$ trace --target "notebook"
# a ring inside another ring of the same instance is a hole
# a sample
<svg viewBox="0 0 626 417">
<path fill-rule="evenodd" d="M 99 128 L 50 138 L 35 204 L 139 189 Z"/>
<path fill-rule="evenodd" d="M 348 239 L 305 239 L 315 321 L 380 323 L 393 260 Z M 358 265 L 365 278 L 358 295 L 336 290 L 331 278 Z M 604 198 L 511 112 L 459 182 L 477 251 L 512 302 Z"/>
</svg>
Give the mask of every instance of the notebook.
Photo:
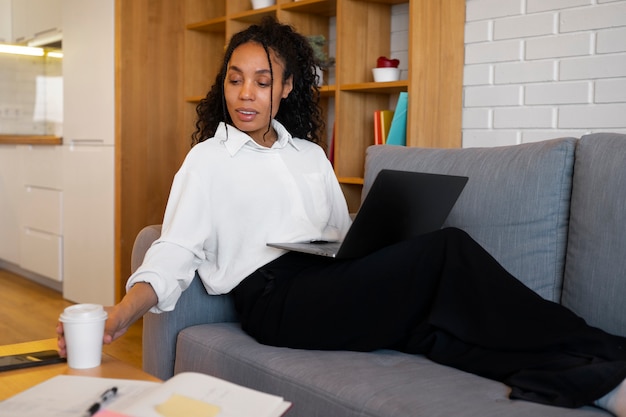
<svg viewBox="0 0 626 417">
<path fill-rule="evenodd" d="M 290 243 L 266 243 L 271 247 L 323 256 L 338 258 L 349 258 L 362 257 L 386 246 L 423 234 L 434 231 L 441 228 L 468 181 L 468 177 L 394 170 L 381 170 L 377 176 L 342 242 L 315 241 Z"/>
</svg>

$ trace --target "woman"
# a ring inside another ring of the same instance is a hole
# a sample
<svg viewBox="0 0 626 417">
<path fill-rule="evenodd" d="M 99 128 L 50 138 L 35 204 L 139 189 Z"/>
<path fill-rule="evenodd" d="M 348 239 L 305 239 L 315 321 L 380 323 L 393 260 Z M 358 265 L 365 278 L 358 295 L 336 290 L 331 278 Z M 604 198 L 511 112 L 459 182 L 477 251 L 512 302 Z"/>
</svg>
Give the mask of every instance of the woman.
<svg viewBox="0 0 626 417">
<path fill-rule="evenodd" d="M 511 276 L 467 234 L 457 229 L 445 229 L 396 244 L 356 260 L 336 260 L 282 251 L 267 247 L 265 242 L 342 239 L 350 223 L 346 204 L 330 164 L 317 142 L 323 125 L 318 107 L 313 53 L 306 39 L 284 24 L 268 19 L 233 36 L 226 51 L 222 68 L 211 91 L 199 105 L 194 145 L 174 179 L 160 237 L 150 248 L 141 267 L 129 278 L 126 295 L 118 305 L 110 308 L 103 343 L 111 343 L 147 311 L 171 311 L 197 272 L 210 294 L 232 293 L 244 329 L 262 343 L 293 348 L 368 350 L 387 348 L 422 354 L 438 362 L 507 383 L 512 387 L 511 397 L 572 408 L 592 403 L 626 417 L 626 340 L 591 327 L 564 307 L 544 300 Z M 66 354 L 62 325 L 58 325 L 59 349 Z"/>
</svg>

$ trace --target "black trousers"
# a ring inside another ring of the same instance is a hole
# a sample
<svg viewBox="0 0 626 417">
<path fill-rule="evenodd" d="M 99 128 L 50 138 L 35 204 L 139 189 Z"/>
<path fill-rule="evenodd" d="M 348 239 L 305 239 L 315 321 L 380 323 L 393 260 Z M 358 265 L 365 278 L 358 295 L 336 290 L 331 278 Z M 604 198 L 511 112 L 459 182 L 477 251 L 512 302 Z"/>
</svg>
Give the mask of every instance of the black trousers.
<svg viewBox="0 0 626 417">
<path fill-rule="evenodd" d="M 425 355 L 433 361 L 502 382 L 512 387 L 511 397 L 557 406 L 576 407 L 591 403 L 613 389 L 626 378 L 626 338 L 615 336 L 588 325 L 583 320 L 561 305 L 543 299 L 512 276 L 471 237 L 459 229 L 449 228 L 393 245 L 360 259 L 338 260 L 296 253 L 289 253 L 257 270 L 232 291 L 243 329 L 263 344 L 310 349 L 369 351 L 384 348 Z"/>
</svg>

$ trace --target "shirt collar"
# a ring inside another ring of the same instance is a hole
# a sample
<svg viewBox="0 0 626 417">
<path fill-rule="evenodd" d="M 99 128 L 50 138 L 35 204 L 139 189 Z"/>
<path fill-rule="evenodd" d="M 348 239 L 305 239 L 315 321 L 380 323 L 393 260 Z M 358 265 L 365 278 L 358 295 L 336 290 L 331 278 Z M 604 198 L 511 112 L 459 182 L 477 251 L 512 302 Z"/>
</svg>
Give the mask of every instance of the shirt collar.
<svg viewBox="0 0 626 417">
<path fill-rule="evenodd" d="M 248 146 L 258 150 L 268 151 L 272 149 L 280 149 L 284 148 L 288 145 L 292 146 L 294 149 L 299 150 L 299 149 L 292 136 L 281 123 L 273 119 L 272 126 L 277 133 L 278 137 L 277 141 L 269 148 L 264 147 L 255 142 L 250 136 L 231 125 L 221 122 L 216 130 L 215 137 L 221 140 L 221 142 L 225 147 L 231 156 L 236 155 L 244 146 Z"/>
</svg>

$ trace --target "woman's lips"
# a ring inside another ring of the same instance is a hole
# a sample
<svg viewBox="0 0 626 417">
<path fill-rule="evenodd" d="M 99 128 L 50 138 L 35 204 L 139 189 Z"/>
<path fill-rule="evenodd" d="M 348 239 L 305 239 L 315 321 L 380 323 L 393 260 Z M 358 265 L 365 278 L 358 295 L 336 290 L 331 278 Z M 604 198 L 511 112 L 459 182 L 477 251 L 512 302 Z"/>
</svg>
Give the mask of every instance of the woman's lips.
<svg viewBox="0 0 626 417">
<path fill-rule="evenodd" d="M 238 116 L 238 118 L 242 121 L 252 121 L 257 116 L 258 112 L 254 110 L 250 109 L 237 109 L 236 112 Z"/>
</svg>

